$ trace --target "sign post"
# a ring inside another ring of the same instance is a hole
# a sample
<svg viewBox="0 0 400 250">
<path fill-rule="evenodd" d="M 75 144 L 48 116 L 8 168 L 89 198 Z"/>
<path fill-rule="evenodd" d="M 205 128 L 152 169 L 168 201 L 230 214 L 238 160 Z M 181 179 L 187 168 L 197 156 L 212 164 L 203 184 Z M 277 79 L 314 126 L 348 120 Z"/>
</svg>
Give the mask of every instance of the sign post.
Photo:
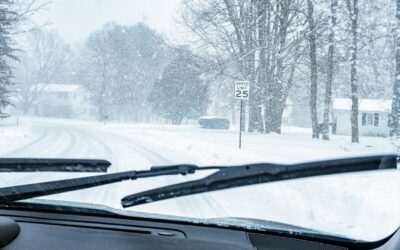
<svg viewBox="0 0 400 250">
<path fill-rule="evenodd" d="M 240 119 L 239 138 L 239 149 L 241 149 L 242 139 L 242 129 L 245 129 L 242 127 L 243 121 L 243 100 L 247 100 L 249 99 L 250 87 L 250 82 L 248 81 L 236 81 L 235 84 L 235 93 L 234 91 L 235 98 L 236 100 L 240 100 Z"/>
</svg>

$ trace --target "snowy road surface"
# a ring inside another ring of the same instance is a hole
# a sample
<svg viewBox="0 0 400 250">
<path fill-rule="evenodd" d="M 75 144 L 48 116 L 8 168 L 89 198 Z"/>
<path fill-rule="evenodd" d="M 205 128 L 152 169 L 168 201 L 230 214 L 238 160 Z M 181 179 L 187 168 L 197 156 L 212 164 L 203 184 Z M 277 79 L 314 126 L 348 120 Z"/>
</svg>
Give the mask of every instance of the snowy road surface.
<svg viewBox="0 0 400 250">
<path fill-rule="evenodd" d="M 20 126 L 21 133 L 13 128 L 3 133 L 5 142 L 0 140 L 2 157 L 48 157 L 71 158 L 102 158 L 113 162 L 109 172 L 147 169 L 151 166 L 179 163 L 194 163 L 202 165 L 219 164 L 232 164 L 267 161 L 282 162 L 292 162 L 343 156 L 393 152 L 393 147 L 386 138 L 362 138 L 360 145 L 348 144 L 348 137 L 335 137 L 329 142 L 309 139 L 309 132 L 299 129 L 287 128 L 282 135 L 264 135 L 246 134 L 243 139 L 244 150 L 237 150 L 237 137 L 235 131 L 223 131 L 203 130 L 190 126 L 180 126 L 110 124 L 105 126 L 95 122 L 50 119 L 28 118 Z M 171 200 L 129 208 L 135 211 L 158 213 L 201 218 L 224 217 L 245 217 L 284 222 L 326 231 L 345 233 L 356 238 L 374 239 L 387 235 L 390 228 L 394 228 L 400 224 L 400 188 L 399 173 L 383 172 L 377 174 L 332 176 L 261 185 Z M 195 176 L 172 176 L 130 181 L 86 190 L 45 197 L 51 199 L 95 203 L 120 208 L 120 200 L 123 196 L 156 187 L 202 177 L 210 173 L 201 173 Z M 7 186 L 83 176 L 88 174 L 70 173 L 48 173 L 10 174 L 0 174 L 1 186 Z M 16 135 L 14 141 L 10 130 Z"/>
</svg>

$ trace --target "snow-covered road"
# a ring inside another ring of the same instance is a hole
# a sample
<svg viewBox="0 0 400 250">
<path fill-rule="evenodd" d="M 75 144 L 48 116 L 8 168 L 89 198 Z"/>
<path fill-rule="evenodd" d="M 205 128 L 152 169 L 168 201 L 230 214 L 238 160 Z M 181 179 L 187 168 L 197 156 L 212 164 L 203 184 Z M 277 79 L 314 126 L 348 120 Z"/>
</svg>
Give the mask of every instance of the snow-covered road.
<svg viewBox="0 0 400 250">
<path fill-rule="evenodd" d="M 33 157 L 56 158 L 93 158 L 108 159 L 112 164 L 108 172 L 148 169 L 152 166 L 173 164 L 181 162 L 175 154 L 168 158 L 159 154 L 157 146 L 131 136 L 127 136 L 105 128 L 101 124 L 86 122 L 75 122 L 44 119 L 29 119 L 32 127 L 32 138 L 19 147 L 2 155 L 2 157 Z M 168 176 L 115 184 L 82 191 L 50 196 L 45 198 L 102 204 L 121 209 L 120 200 L 124 195 L 164 185 L 175 183 L 178 177 Z M 1 182 L 0 186 L 11 186 L 11 185 L 32 183 L 84 176 L 89 174 L 67 173 L 31 173 L 27 174 L 15 173 L 0 177 Z M 163 204 L 155 204 L 144 209 L 145 212 L 158 212 L 169 211 L 169 215 L 179 213 L 192 214 L 196 212 L 193 204 L 210 207 L 211 197 L 206 198 L 202 197 L 194 197 L 194 201 L 182 206 L 181 200 L 168 201 Z M 194 178 L 192 177 L 181 177 L 180 182 Z M 195 177 L 205 176 L 204 173 Z M 213 210 L 218 212 L 218 207 Z"/>
<path fill-rule="evenodd" d="M 300 130 L 290 131 L 281 135 L 256 135 L 248 134 L 244 136 L 245 150 L 237 150 L 237 139 L 235 131 L 221 131 L 203 130 L 189 126 L 180 127 L 155 125 L 110 124 L 106 125 L 94 122 L 67 120 L 30 118 L 25 121 L 32 133 L 23 136 L 14 143 L 10 140 L 5 148 L 0 148 L 1 157 L 47 157 L 70 158 L 102 158 L 113 162 L 109 172 L 147 169 L 151 166 L 179 163 L 196 163 L 201 165 L 218 164 L 236 164 L 246 162 L 273 161 L 290 162 L 333 157 L 383 152 L 391 152 L 393 146 L 381 138 L 362 138 L 360 145 L 352 145 L 347 142 L 348 138 L 338 136 L 327 142 L 309 139 L 309 136 Z M 383 235 L 400 224 L 400 188 L 399 173 L 389 173 L 383 172 L 374 174 L 333 176 L 267 184 L 181 198 L 134 207 L 129 209 L 136 211 L 202 218 L 219 217 L 245 217 L 284 222 L 326 231 L 345 233 L 353 237 L 373 240 Z M 211 172 L 188 176 L 170 176 L 124 182 L 111 185 L 46 197 L 50 199 L 94 203 L 120 208 L 120 199 L 129 194 L 169 184 L 200 178 Z M 9 173 L 0 175 L 0 186 L 8 186 L 84 176 L 89 175 L 84 173 Z M 371 228 L 375 230 L 365 230 Z"/>
<path fill-rule="evenodd" d="M 117 171 L 125 170 L 120 167 L 119 161 L 124 162 L 120 157 L 128 154 L 130 161 L 124 164 L 136 165 L 140 161 L 140 167 L 147 167 L 151 165 L 170 164 L 171 161 L 162 157 L 155 152 L 147 149 L 131 139 L 121 136 L 103 131 L 90 126 L 85 127 L 80 124 L 76 126 L 73 124 L 65 124 L 50 122 L 35 121 L 33 124 L 34 139 L 27 144 L 3 155 L 5 157 L 43 157 L 66 158 L 99 158 L 106 159 L 112 162 L 112 170 Z M 136 162 L 131 162 L 133 160 Z"/>
</svg>

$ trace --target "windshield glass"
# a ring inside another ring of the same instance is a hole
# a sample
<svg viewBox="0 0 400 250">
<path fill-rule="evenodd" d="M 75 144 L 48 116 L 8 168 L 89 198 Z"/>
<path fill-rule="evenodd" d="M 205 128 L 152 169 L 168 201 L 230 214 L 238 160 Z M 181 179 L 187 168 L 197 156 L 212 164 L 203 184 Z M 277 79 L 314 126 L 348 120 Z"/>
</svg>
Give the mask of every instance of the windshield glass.
<svg viewBox="0 0 400 250">
<path fill-rule="evenodd" d="M 135 170 L 147 170 L 152 167 L 186 163 L 201 166 L 232 166 L 240 164 L 261 163 L 288 164 L 348 157 L 398 153 L 400 145 L 400 14 L 400 1 L 333 0 L 329 1 L 307 0 L 280 1 L 276 0 L 115 0 L 13 0 L 0 3 L 0 158 L 49 158 L 104 159 L 111 162 L 108 173 Z M 237 225 L 262 230 L 276 227 L 276 221 L 300 228 L 283 230 L 313 230 L 318 233 L 374 242 L 389 235 L 400 226 L 400 173 L 395 169 L 305 178 L 267 183 L 176 198 L 122 209 L 121 202 L 122 197 L 151 189 L 205 177 L 216 170 L 204 171 L 189 176 L 173 175 L 133 180 L 77 191 L 41 197 L 40 203 L 86 205 L 122 212 L 140 212 L 155 217 L 171 216 L 175 218 L 221 225 Z M 8 170 L 0 173 L 0 187 L 4 187 L 96 175 L 92 173 L 50 172 L 19 173 Z"/>
</svg>

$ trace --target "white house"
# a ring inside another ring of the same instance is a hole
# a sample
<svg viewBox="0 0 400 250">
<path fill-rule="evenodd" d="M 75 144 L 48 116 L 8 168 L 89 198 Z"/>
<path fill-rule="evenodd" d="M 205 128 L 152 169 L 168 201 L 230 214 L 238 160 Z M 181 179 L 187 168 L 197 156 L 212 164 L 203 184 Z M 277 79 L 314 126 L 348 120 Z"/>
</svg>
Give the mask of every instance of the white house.
<svg viewBox="0 0 400 250">
<path fill-rule="evenodd" d="M 39 95 L 34 105 L 35 114 L 41 116 L 71 118 L 90 118 L 96 116 L 96 109 L 90 104 L 88 91 L 84 86 L 71 84 L 38 84 L 33 91 L 38 91 Z"/>
<path fill-rule="evenodd" d="M 359 113 L 358 118 L 359 134 L 366 136 L 389 136 L 390 131 L 389 122 L 390 115 L 391 109 L 391 100 L 363 99 L 359 99 Z M 351 114 L 351 108 L 352 104 L 351 99 L 339 98 L 335 98 L 333 104 L 333 111 L 336 118 L 337 125 L 336 130 L 337 134 L 346 135 L 351 135 L 351 124 L 350 120 Z"/>
</svg>

